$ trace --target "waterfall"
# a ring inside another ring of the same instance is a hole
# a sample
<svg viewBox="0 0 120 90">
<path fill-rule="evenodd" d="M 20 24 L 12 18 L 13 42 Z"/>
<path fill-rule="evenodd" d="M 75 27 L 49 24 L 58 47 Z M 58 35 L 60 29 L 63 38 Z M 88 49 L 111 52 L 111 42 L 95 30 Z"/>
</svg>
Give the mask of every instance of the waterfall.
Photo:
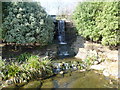
<svg viewBox="0 0 120 90">
<path fill-rule="evenodd" d="M 65 29 L 64 31 L 65 27 L 65 21 L 61 20 L 58 22 L 58 36 L 59 44 L 67 44 L 65 41 Z"/>
<path fill-rule="evenodd" d="M 58 23 L 58 36 L 59 46 L 59 50 L 57 51 L 59 51 L 58 55 L 62 57 L 69 56 L 69 54 L 67 48 L 67 44 L 65 40 L 65 21 L 63 20 L 59 20 Z"/>
</svg>

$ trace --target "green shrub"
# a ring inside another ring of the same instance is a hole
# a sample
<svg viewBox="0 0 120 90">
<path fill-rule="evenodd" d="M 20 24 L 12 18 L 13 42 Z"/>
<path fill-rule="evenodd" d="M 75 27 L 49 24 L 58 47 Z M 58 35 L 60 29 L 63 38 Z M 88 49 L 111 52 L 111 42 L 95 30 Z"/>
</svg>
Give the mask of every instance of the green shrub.
<svg viewBox="0 0 120 90">
<path fill-rule="evenodd" d="M 76 24 L 76 27 L 79 33 L 80 34 L 86 38 L 88 38 L 94 41 L 102 41 L 100 42 L 104 45 L 114 46 L 113 45 L 115 46 L 119 44 L 120 44 L 120 30 L 118 28 L 118 8 L 119 10 L 118 6 L 118 2 L 81 2 L 83 3 L 79 3 L 76 9 L 73 14 L 73 18 Z"/>
<path fill-rule="evenodd" d="M 48 15 L 47 14 L 43 8 L 36 2 L 7 2 L 3 2 L 3 6 L 4 4 L 6 8 L 3 8 L 3 14 L 4 14 L 3 18 L 3 22 L 4 40 L 9 43 L 16 43 L 20 44 L 31 43 L 38 43 L 42 45 L 45 45 L 52 42 L 54 33 L 53 30 L 54 30 L 54 26 L 53 19 Z"/>
</svg>

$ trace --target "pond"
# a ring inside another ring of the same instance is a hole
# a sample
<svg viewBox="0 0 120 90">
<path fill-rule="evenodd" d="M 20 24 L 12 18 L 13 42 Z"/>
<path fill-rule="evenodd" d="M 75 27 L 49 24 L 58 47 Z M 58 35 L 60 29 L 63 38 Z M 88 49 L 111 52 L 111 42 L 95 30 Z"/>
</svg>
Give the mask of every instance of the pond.
<svg viewBox="0 0 120 90">
<path fill-rule="evenodd" d="M 109 78 L 110 77 L 106 77 L 101 74 L 98 73 L 100 72 L 91 70 L 89 71 L 82 72 L 78 71 L 72 72 L 71 76 L 69 73 L 64 75 L 64 77 L 60 75 L 58 75 L 49 79 L 44 80 L 41 88 L 117 88 L 118 86 L 117 81 L 114 80 Z"/>
<path fill-rule="evenodd" d="M 74 70 L 76 71 L 72 70 L 74 71 L 63 74 L 65 75 L 61 74 L 57 74 L 57 75 L 44 80 L 42 82 L 41 88 L 118 88 L 118 82 L 115 80 L 108 77 L 106 77 L 103 75 L 102 74 L 100 71 L 92 70 L 84 71 L 86 70 Z M 64 58 L 66 59 L 62 59 L 51 61 L 54 62 L 59 63 L 63 62 L 76 61 L 82 62 L 81 59 L 71 58 Z"/>
</svg>

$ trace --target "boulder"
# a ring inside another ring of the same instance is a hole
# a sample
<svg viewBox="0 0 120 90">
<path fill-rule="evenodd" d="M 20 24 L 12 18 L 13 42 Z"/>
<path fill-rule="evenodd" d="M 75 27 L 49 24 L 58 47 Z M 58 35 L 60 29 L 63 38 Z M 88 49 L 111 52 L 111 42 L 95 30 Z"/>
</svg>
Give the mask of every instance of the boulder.
<svg viewBox="0 0 120 90">
<path fill-rule="evenodd" d="M 89 68 L 91 69 L 98 70 L 104 70 L 105 68 L 105 66 L 101 65 L 93 65 Z"/>
<path fill-rule="evenodd" d="M 109 50 L 103 53 L 108 57 L 106 58 L 116 61 L 120 58 L 117 57 L 119 57 L 118 52 L 117 50 L 113 51 Z"/>
<path fill-rule="evenodd" d="M 87 50 L 83 48 L 79 48 L 79 50 L 76 56 L 75 57 L 75 58 L 79 59 L 83 59 L 82 60 L 86 58 L 88 54 L 88 51 Z"/>
</svg>

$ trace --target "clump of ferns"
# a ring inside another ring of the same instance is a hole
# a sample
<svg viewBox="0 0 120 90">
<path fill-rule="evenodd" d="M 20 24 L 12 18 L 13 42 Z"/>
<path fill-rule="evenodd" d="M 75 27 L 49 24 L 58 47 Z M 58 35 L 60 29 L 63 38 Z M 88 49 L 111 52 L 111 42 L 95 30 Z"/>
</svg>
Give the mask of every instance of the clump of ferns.
<svg viewBox="0 0 120 90">
<path fill-rule="evenodd" d="M 52 65 L 51 60 L 52 59 L 45 58 L 43 59 L 39 59 L 42 73 L 43 78 L 44 77 L 53 75 Z"/>
<path fill-rule="evenodd" d="M 0 76 L 2 76 L 4 80 L 12 80 L 14 84 L 15 82 L 15 84 L 18 83 L 27 82 L 32 79 L 45 77 L 54 74 L 52 73 L 52 69 L 51 65 L 52 67 L 50 60 L 45 58 L 46 59 L 41 59 L 36 55 L 32 55 L 26 58 L 26 55 L 28 54 L 23 54 L 21 58 L 22 58 L 22 62 L 21 63 L 20 58 L 19 56 L 19 60 L 15 62 L 10 62 L 9 64 L 5 65 L 5 61 L 4 63 L 1 59 L 0 61 L 1 65 L 0 63 Z M 24 59 L 26 60 L 23 60 Z"/>
<path fill-rule="evenodd" d="M 30 56 L 26 62 L 27 63 L 22 65 L 22 66 L 24 70 L 24 72 L 25 70 L 28 76 L 27 79 L 29 76 L 30 80 L 32 78 L 41 78 L 46 75 L 48 75 L 52 73 L 52 69 L 50 65 L 50 60 L 48 59 L 41 59 L 36 55 L 32 55 L 31 58 Z"/>
</svg>

